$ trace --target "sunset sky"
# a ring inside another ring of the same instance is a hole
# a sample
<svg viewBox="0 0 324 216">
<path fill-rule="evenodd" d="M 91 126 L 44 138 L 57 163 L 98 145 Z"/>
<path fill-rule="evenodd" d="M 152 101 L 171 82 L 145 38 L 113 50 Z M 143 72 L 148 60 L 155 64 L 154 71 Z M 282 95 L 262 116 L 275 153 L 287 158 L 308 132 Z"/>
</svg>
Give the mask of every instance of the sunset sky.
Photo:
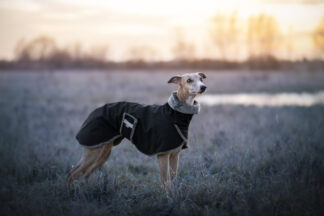
<svg viewBox="0 0 324 216">
<path fill-rule="evenodd" d="M 166 0 L 162 1 L 146 0 L 120 0 L 116 1 L 104 0 L 81 0 L 75 1 L 66 0 L 0 0 L 0 59 L 12 59 L 14 47 L 19 39 L 24 38 L 28 40 L 40 35 L 48 35 L 54 38 L 62 46 L 78 41 L 86 47 L 104 44 L 109 45 L 109 58 L 116 60 L 123 60 L 128 49 L 133 46 L 147 45 L 157 50 L 161 59 L 171 59 L 170 51 L 175 39 L 175 29 L 182 29 L 186 40 L 194 44 L 197 48 L 198 56 L 207 57 L 214 53 L 210 45 L 209 27 L 211 18 L 217 13 L 230 13 L 237 11 L 240 21 L 246 21 L 249 16 L 258 14 L 262 12 L 274 16 L 277 20 L 284 35 L 291 31 L 294 44 L 294 54 L 292 58 L 313 57 L 317 55 L 310 38 L 310 34 L 324 15 L 324 1 L 318 0 L 245 0 L 236 1 L 232 0 Z"/>
</svg>

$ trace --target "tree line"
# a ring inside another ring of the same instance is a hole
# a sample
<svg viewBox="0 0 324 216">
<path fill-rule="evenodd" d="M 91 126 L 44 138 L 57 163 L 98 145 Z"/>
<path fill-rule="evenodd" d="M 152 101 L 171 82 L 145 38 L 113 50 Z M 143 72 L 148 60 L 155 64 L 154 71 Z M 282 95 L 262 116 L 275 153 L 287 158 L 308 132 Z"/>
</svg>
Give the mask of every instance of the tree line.
<svg viewBox="0 0 324 216">
<path fill-rule="evenodd" d="M 252 16 L 244 23 L 238 19 L 237 11 L 230 14 L 217 13 L 211 20 L 208 31 L 211 44 L 211 53 L 209 58 L 198 58 L 196 54 L 196 48 L 194 44 L 186 40 L 184 32 L 179 28 L 175 30 L 175 40 L 170 50 L 173 56 L 173 61 L 163 61 L 159 60 L 159 53 L 153 48 L 147 45 L 130 47 L 125 56 L 125 61 L 121 62 L 116 62 L 109 60 L 109 45 L 98 45 L 85 49 L 81 43 L 75 43 L 61 48 L 52 37 L 43 35 L 28 41 L 22 39 L 18 42 L 14 51 L 15 60 L 11 61 L 0 61 L 0 68 L 76 68 L 114 68 L 118 67 L 131 68 L 151 67 L 174 68 L 180 67 L 213 68 L 232 68 L 245 66 L 254 67 L 274 68 L 283 62 L 291 62 L 290 56 L 293 51 L 293 44 L 291 41 L 291 35 L 285 35 L 281 32 L 279 24 L 273 16 L 262 13 L 256 16 Z M 324 16 L 318 25 L 311 34 L 312 41 L 318 52 L 320 58 L 324 58 Z M 286 61 L 277 55 L 278 50 L 285 50 L 286 54 Z M 241 55 L 246 57 L 242 60 L 239 60 Z"/>
</svg>

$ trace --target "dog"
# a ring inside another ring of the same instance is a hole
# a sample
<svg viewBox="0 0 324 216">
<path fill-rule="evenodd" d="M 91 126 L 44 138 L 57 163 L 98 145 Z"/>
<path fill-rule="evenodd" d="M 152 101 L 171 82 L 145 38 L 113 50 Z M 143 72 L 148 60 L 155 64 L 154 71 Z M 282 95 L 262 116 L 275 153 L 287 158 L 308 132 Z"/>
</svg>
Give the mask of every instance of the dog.
<svg viewBox="0 0 324 216">
<path fill-rule="evenodd" d="M 68 176 L 68 185 L 71 185 L 74 179 L 81 176 L 87 179 L 92 172 L 104 164 L 111 154 L 112 148 L 120 143 L 125 138 L 129 139 L 136 147 L 138 150 L 147 155 L 156 155 L 158 159 L 160 171 L 160 179 L 163 189 L 169 194 L 171 194 L 170 182 L 176 178 L 178 165 L 179 155 L 182 149 L 187 148 L 188 127 L 193 115 L 199 113 L 200 109 L 199 103 L 193 99 L 198 95 L 204 93 L 207 87 L 203 82 L 206 77 L 205 73 L 191 73 L 180 76 L 174 76 L 169 79 L 168 83 L 173 83 L 178 85 L 178 90 L 172 93 L 167 103 L 163 105 L 144 105 L 136 103 L 126 102 L 120 102 L 107 104 L 94 110 L 88 117 L 83 124 L 76 137 L 79 142 L 84 148 L 83 154 L 79 162 L 70 172 Z"/>
</svg>

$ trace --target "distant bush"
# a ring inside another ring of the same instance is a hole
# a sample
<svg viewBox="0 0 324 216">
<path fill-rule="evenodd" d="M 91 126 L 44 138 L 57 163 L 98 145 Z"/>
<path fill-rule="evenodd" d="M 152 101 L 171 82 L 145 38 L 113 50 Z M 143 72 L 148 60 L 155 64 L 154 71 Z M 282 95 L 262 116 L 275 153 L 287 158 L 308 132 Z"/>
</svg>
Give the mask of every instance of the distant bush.
<svg viewBox="0 0 324 216">
<path fill-rule="evenodd" d="M 15 51 L 15 59 L 12 63 L 12 66 L 19 68 L 87 68 L 91 68 L 102 67 L 107 65 L 106 54 L 107 56 L 108 47 L 104 45 L 91 47 L 90 51 L 86 51 L 82 49 L 82 45 L 80 43 L 76 43 L 66 47 L 62 48 L 59 47 L 54 39 L 48 36 L 40 36 L 30 41 L 20 40 L 17 44 Z"/>
</svg>

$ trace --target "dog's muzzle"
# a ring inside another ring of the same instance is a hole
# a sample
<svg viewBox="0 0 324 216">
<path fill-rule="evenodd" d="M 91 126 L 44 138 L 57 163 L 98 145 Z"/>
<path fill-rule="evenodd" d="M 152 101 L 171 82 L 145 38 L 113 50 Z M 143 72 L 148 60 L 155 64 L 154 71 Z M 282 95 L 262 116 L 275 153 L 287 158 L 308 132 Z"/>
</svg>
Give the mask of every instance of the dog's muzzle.
<svg viewBox="0 0 324 216">
<path fill-rule="evenodd" d="M 200 93 L 206 92 L 205 91 L 207 87 L 203 85 L 203 86 L 200 87 Z"/>
</svg>

